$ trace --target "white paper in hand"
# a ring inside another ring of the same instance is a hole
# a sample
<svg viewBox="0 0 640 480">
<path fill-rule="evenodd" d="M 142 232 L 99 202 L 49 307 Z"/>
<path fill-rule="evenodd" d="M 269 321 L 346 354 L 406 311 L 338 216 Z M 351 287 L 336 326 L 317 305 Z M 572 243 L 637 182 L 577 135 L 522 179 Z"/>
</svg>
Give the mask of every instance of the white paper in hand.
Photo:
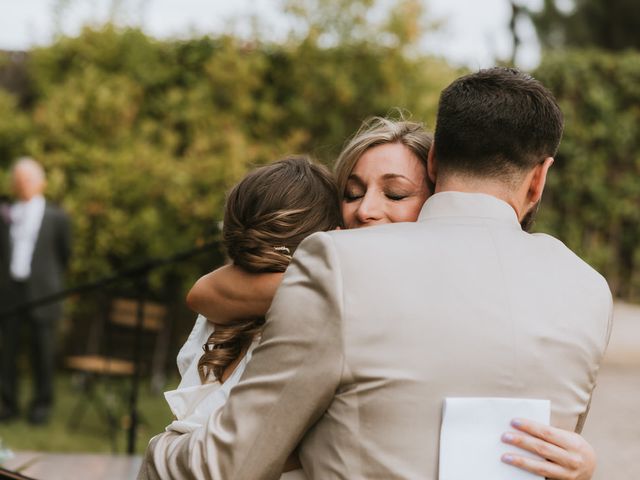
<svg viewBox="0 0 640 480">
<path fill-rule="evenodd" d="M 516 452 L 533 457 L 537 456 L 515 447 L 501 442 L 502 433 L 515 430 L 509 425 L 513 418 L 525 418 L 546 424 L 550 423 L 550 401 L 542 400 L 511 398 L 446 398 L 443 409 L 443 419 L 440 440 L 439 480 L 544 480 L 544 477 L 527 472 L 502 462 L 500 457 L 507 452 Z"/>
</svg>

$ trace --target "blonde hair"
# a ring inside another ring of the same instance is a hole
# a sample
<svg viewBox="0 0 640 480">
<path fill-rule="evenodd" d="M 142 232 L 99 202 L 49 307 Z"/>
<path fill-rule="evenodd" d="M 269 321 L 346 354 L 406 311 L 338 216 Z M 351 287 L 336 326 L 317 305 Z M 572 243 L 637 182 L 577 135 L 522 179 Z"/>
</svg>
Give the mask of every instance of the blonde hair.
<svg viewBox="0 0 640 480">
<path fill-rule="evenodd" d="M 356 164 L 365 152 L 374 147 L 385 144 L 398 143 L 405 145 L 427 169 L 427 159 L 434 137 L 426 131 L 422 123 L 407 121 L 402 119 L 398 120 L 382 117 L 371 117 L 364 122 L 352 138 L 348 140 L 337 160 L 334 168 L 340 203 L 342 201 L 348 179 Z M 427 185 L 430 191 L 433 192 L 433 184 L 427 174 Z"/>
<path fill-rule="evenodd" d="M 229 256 L 236 265 L 250 272 L 283 272 L 300 242 L 314 232 L 336 229 L 341 223 L 341 214 L 336 185 L 329 171 L 325 168 L 312 162 L 306 156 L 293 156 L 249 172 L 230 192 L 226 200 L 223 228 L 223 242 Z M 265 319 L 249 319 L 226 326 L 218 326 L 203 347 L 205 352 L 199 360 L 198 369 L 202 383 L 212 380 L 212 375 L 220 381 L 227 366 L 246 350 L 256 334 L 260 332 Z"/>
</svg>

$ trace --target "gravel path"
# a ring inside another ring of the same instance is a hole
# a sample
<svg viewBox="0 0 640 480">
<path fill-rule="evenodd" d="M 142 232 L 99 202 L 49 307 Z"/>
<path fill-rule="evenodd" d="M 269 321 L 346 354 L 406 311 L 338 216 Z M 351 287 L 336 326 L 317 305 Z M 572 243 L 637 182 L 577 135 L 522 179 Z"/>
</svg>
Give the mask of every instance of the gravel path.
<svg viewBox="0 0 640 480">
<path fill-rule="evenodd" d="M 640 306 L 619 303 L 615 305 L 614 326 L 607 354 L 599 375 L 598 384 L 593 398 L 591 410 L 583 434 L 595 448 L 598 456 L 598 467 L 593 480 L 640 480 Z"/>
</svg>

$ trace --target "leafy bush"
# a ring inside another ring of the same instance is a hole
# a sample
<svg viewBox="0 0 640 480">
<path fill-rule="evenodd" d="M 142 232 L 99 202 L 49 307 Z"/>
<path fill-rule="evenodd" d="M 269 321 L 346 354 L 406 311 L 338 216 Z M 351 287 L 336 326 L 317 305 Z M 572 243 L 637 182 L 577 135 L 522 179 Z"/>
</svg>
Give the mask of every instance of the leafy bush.
<svg viewBox="0 0 640 480">
<path fill-rule="evenodd" d="M 98 30 L 86 29 L 78 38 L 63 38 L 51 46 L 28 53 L 29 101 L 20 107 L 13 95 L 0 90 L 0 165 L 6 167 L 16 155 L 29 154 L 43 161 L 49 173 L 49 196 L 63 204 L 73 217 L 76 244 L 71 281 L 73 285 L 138 263 L 145 258 L 163 256 L 194 246 L 211 232 L 221 218 L 225 191 L 252 166 L 267 163 L 289 153 L 308 152 L 331 165 L 346 138 L 370 115 L 385 115 L 399 107 L 433 127 L 439 91 L 460 73 L 439 60 L 408 53 L 403 45 L 361 40 L 321 47 L 312 35 L 278 45 L 242 40 L 229 36 L 178 41 L 158 41 L 137 30 L 107 26 Z M 626 298 L 640 297 L 640 208 L 640 153 L 640 57 L 638 53 L 609 54 L 595 51 L 559 52 L 546 57 L 535 73 L 556 95 L 566 116 L 566 130 L 559 154 L 550 176 L 537 229 L 555 234 L 608 278 L 615 293 Z M 167 294 L 161 285 L 188 285 L 204 268 L 193 264 L 155 275 L 155 291 Z"/>
<path fill-rule="evenodd" d="M 639 299 L 640 292 L 640 53 L 632 51 L 620 54 L 612 54 L 596 51 L 571 51 L 547 55 L 535 75 L 554 92 L 565 115 L 565 132 L 558 156 L 549 176 L 538 229 L 554 234 L 606 276 L 614 293 L 627 299 Z"/>
<path fill-rule="evenodd" d="M 365 41 L 321 47 L 310 37 L 278 45 L 242 40 L 229 36 L 178 41 L 158 41 L 137 30 L 107 26 L 98 30 L 86 29 L 78 38 L 63 38 L 51 46 L 30 51 L 27 64 L 32 89 L 27 109 L 20 114 L 8 94 L 0 95 L 0 110 L 5 121 L 0 120 L 1 162 L 6 167 L 15 155 L 27 153 L 43 161 L 49 176 L 49 196 L 63 204 L 74 220 L 75 244 L 71 283 L 76 284 L 140 262 L 144 258 L 161 256 L 192 247 L 210 232 L 221 218 L 225 192 L 251 166 L 267 163 L 290 153 L 308 152 L 330 165 L 347 137 L 371 114 L 384 115 L 396 108 L 412 110 L 415 118 L 434 118 L 439 91 L 458 73 L 439 60 L 405 55 L 402 45 L 387 46 Z M 176 270 L 184 285 L 192 282 L 201 271 L 190 267 Z M 153 278 L 157 292 L 165 281 L 164 275 Z"/>
</svg>

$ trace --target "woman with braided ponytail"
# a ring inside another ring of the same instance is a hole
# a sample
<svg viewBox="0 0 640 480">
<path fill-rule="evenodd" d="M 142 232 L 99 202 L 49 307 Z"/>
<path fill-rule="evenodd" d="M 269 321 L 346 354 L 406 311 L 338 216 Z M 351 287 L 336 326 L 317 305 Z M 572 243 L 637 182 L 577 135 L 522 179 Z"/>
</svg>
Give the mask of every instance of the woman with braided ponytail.
<svg viewBox="0 0 640 480">
<path fill-rule="evenodd" d="M 280 273 L 285 271 L 296 248 L 301 241 L 314 232 L 332 230 L 340 226 L 341 218 L 337 188 L 330 173 L 323 167 L 302 156 L 293 156 L 250 171 L 230 192 L 226 201 L 223 226 L 223 243 L 233 265 L 246 274 Z M 176 418 L 166 429 L 179 433 L 187 433 L 201 426 L 213 411 L 225 403 L 232 386 L 236 384 L 257 343 L 264 320 L 263 315 L 256 315 L 215 327 L 203 317 L 199 317 L 177 360 L 182 379 L 177 389 L 164 393 Z M 289 474 L 288 478 L 294 479 L 296 474 Z M 295 462 L 288 469 L 295 468 Z"/>
<path fill-rule="evenodd" d="M 223 242 L 228 255 L 234 265 L 250 273 L 280 273 L 285 271 L 298 244 L 311 233 L 335 229 L 341 220 L 339 205 L 336 199 L 337 189 L 328 171 L 304 157 L 291 157 L 253 171 L 231 190 L 226 202 L 223 226 Z M 222 382 L 231 371 L 228 367 L 241 359 L 260 331 L 263 323 L 263 318 L 257 317 L 218 327 L 210 336 L 205 346 L 205 352 L 198 362 L 198 371 L 202 383 L 213 380 Z"/>
</svg>

